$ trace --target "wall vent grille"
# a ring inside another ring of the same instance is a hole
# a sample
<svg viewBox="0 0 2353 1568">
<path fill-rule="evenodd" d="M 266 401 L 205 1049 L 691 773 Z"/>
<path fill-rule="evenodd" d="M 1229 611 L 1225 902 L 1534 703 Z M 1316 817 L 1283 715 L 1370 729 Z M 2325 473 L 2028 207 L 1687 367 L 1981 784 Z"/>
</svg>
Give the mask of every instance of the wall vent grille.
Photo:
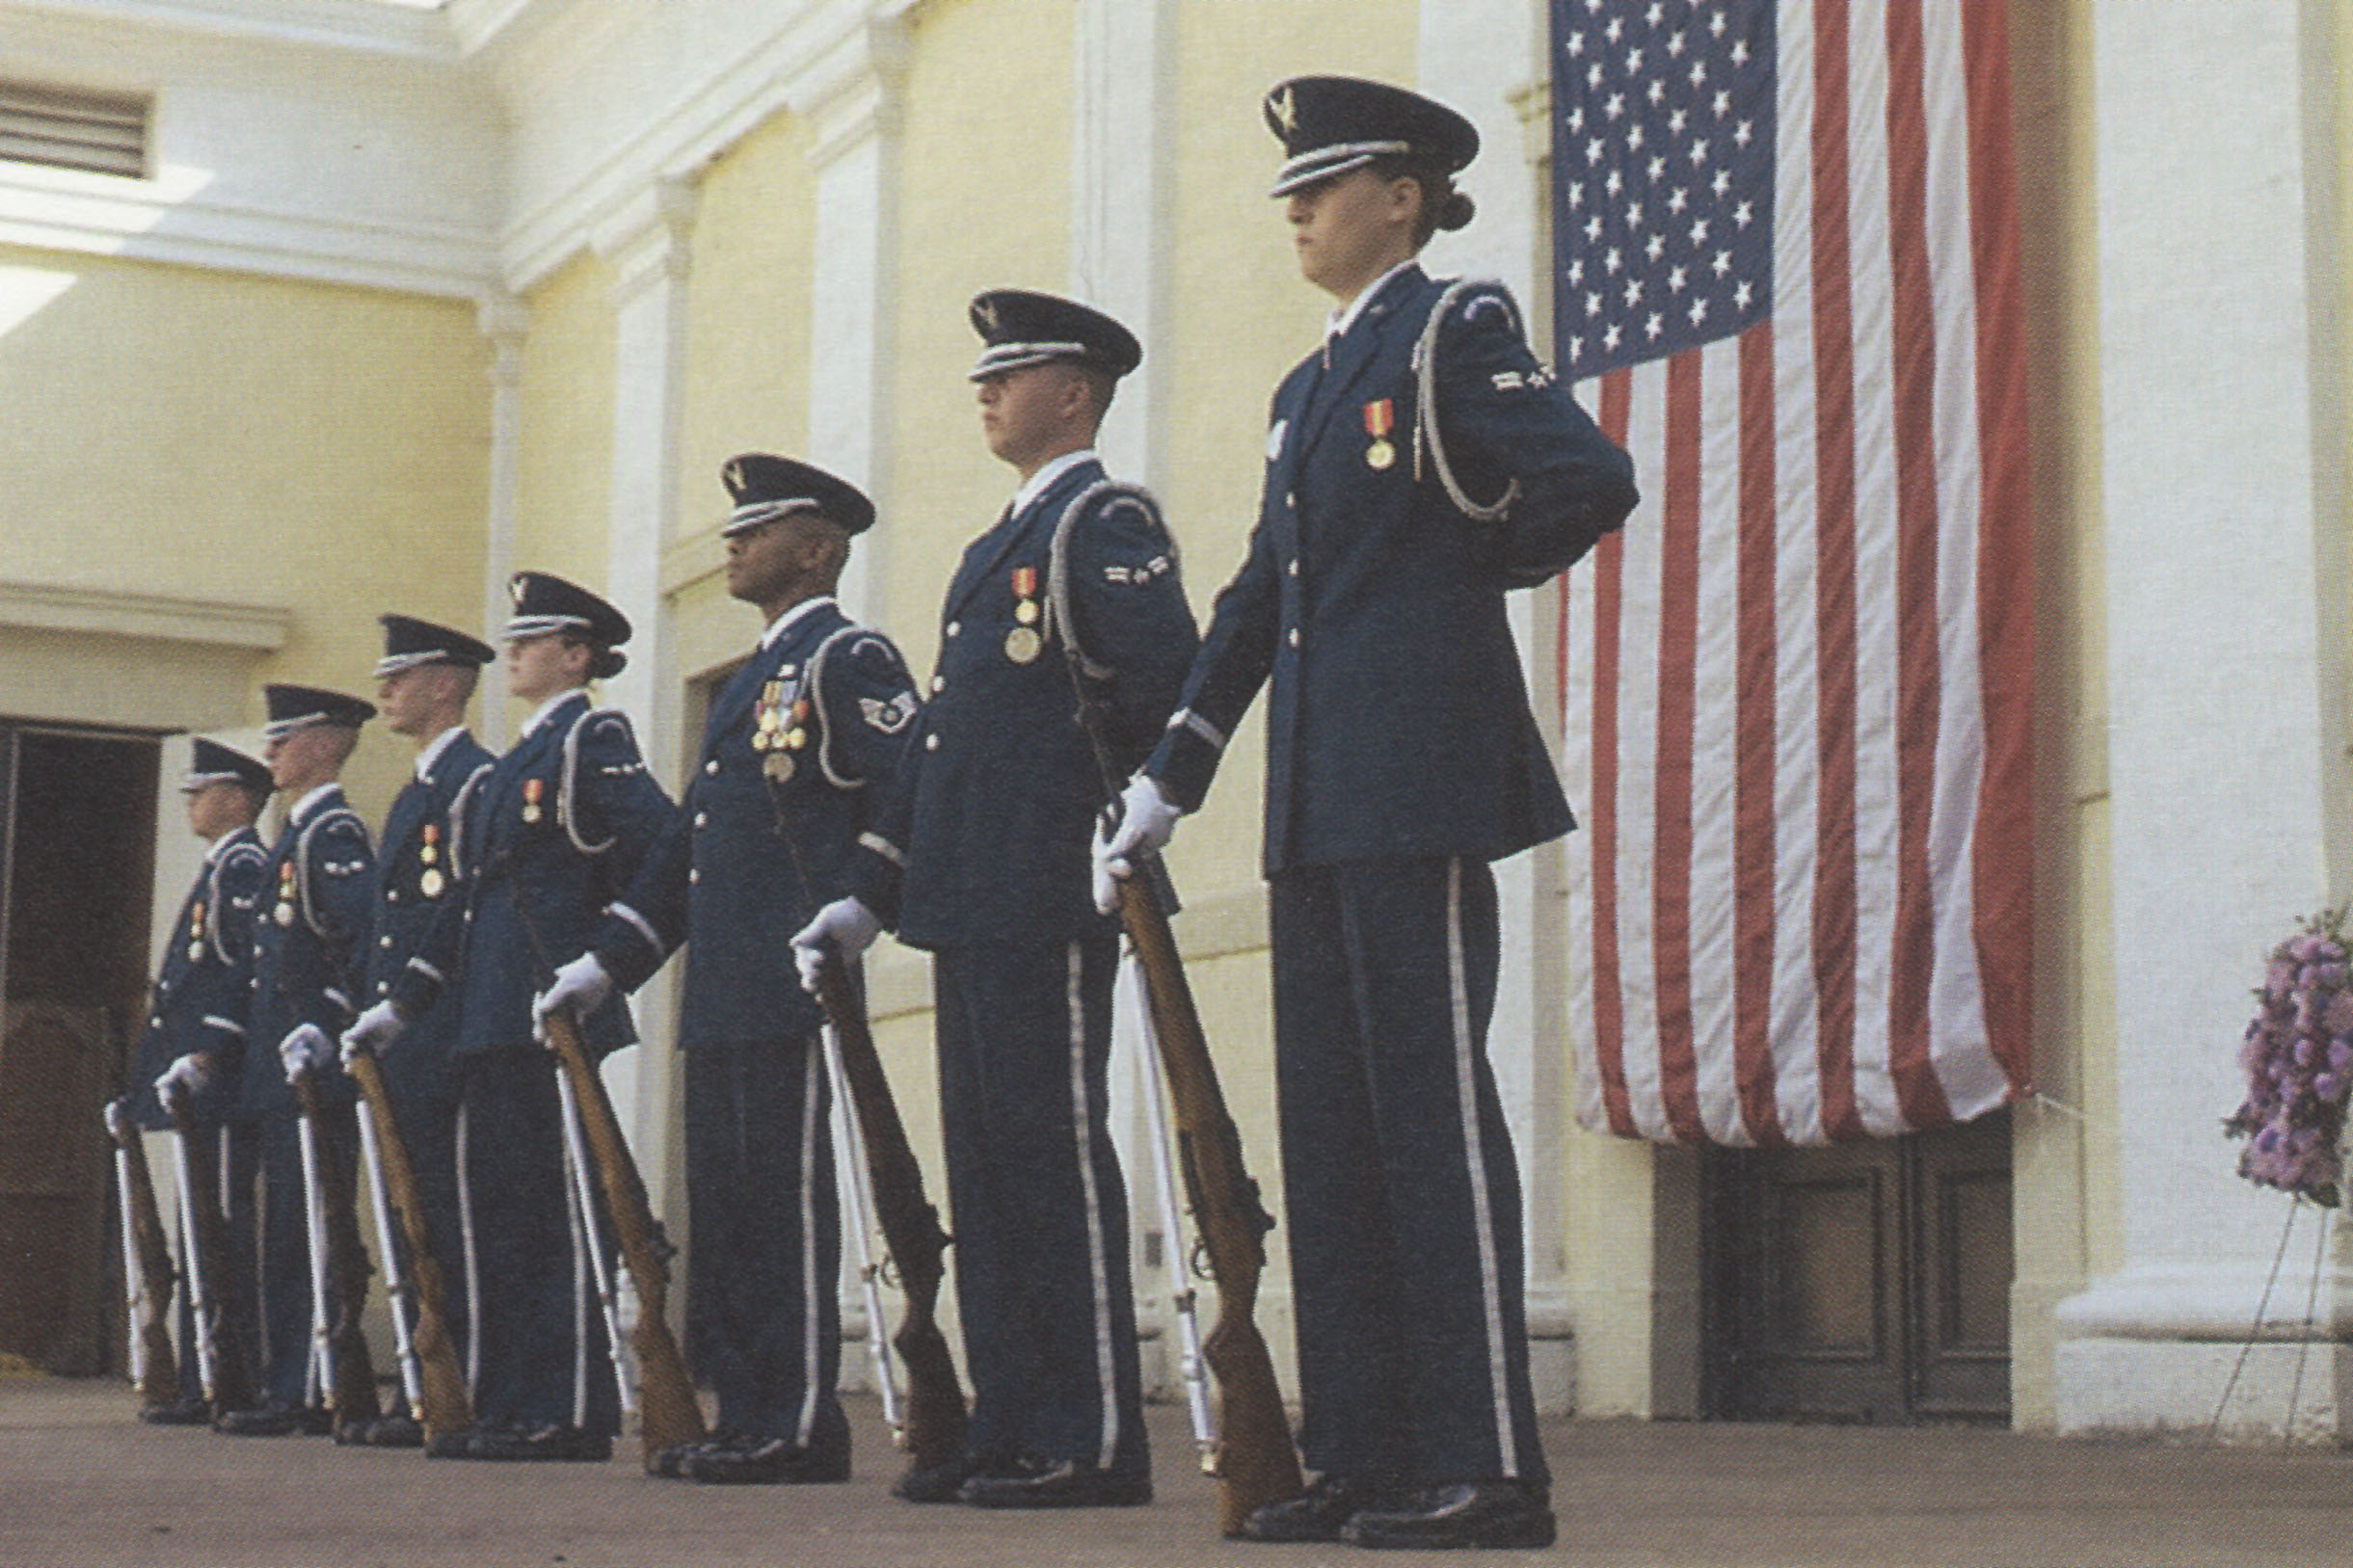
<svg viewBox="0 0 2353 1568">
<path fill-rule="evenodd" d="M 145 97 L 38 86 L 0 80 L 0 159 L 77 171 L 133 177 L 145 176 L 150 101 Z"/>
</svg>

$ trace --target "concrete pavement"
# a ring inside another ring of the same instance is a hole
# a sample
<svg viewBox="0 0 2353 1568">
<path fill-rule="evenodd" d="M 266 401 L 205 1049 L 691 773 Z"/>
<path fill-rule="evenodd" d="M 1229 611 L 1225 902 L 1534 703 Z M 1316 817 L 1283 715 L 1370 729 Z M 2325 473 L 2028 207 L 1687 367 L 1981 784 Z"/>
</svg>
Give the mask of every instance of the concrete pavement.
<svg viewBox="0 0 2353 1568">
<path fill-rule="evenodd" d="M 815 1568 L 1231 1568 L 1465 1560 L 1461 1555 L 1370 1554 L 1339 1546 L 1266 1547 L 1218 1538 L 1211 1482 L 1193 1473 L 1180 1410 L 1153 1408 L 1158 1499 L 1149 1508 L 1034 1515 L 896 1503 L 885 1490 L 898 1467 L 870 1400 L 852 1405 L 860 1446 L 857 1478 L 843 1487 L 713 1488 L 643 1476 L 632 1440 L 606 1465 L 503 1466 L 426 1461 L 416 1453 L 338 1449 L 322 1438 L 239 1439 L 138 1425 L 129 1390 L 115 1382 L 0 1376 L 0 1564 L 12 1568 L 437 1568 L 558 1565 L 578 1568 L 698 1568 L 707 1564 L 811 1565 Z M 1834 1564 L 2074 1568 L 2353 1563 L 2353 1456 L 2334 1450 L 2227 1449 L 2063 1441 L 1979 1429 L 1559 1422 L 1546 1428 L 1563 1539 L 1549 1554 L 1492 1554 L 1472 1560 L 1686 1568 Z"/>
</svg>

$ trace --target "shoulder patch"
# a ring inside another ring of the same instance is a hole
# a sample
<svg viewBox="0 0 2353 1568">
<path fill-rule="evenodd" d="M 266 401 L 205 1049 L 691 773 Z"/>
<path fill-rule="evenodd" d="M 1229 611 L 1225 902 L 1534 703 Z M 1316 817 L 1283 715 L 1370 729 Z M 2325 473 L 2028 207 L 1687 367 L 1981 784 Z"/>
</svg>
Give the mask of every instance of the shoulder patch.
<svg viewBox="0 0 2353 1568">
<path fill-rule="evenodd" d="M 869 697 L 860 697 L 859 702 L 861 714 L 869 727 L 884 734 L 896 734 L 912 723 L 918 708 L 917 699 L 913 691 L 907 691 L 886 702 Z"/>
</svg>

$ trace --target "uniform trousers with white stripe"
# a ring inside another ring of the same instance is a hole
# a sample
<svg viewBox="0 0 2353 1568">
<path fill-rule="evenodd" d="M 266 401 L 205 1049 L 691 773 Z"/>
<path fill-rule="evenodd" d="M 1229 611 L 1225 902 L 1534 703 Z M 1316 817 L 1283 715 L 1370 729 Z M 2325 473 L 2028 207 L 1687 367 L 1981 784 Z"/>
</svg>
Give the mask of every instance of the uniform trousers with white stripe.
<svg viewBox="0 0 2353 1568">
<path fill-rule="evenodd" d="M 324 1404 L 328 1395 L 313 1369 L 315 1311 L 308 1215 L 309 1195 L 302 1154 L 301 1117 L 295 1113 L 263 1114 L 254 1129 L 260 1188 L 255 1203 L 255 1250 L 260 1352 L 259 1404 L 270 1408 Z M 357 1177 L 357 1129 L 350 1103 L 326 1105 L 314 1138 L 323 1180 L 352 1193 Z M 332 1324 L 336 1285 L 331 1269 L 329 1313 Z"/>
<path fill-rule="evenodd" d="M 1431 858 L 1347 863 L 1288 870 L 1272 878 L 1270 911 L 1282 1156 L 1304 1414 L 1301 1451 L 1313 1472 L 1425 1485 L 1503 1478 L 1547 1486 L 1528 1370 L 1520 1183 L 1484 1042 L 1495 994 L 1500 941 L 1494 881 L 1484 862 Z"/>
<path fill-rule="evenodd" d="M 993 943 L 944 946 L 933 952 L 943 1118 L 960 1318 L 975 1395 L 968 1453 L 985 1464 L 1015 1457 L 1078 1462 L 1119 1475 L 1148 1476 L 1123 1180 L 1106 1118 L 1117 939 L 1108 931 L 1071 943 Z"/>
<path fill-rule="evenodd" d="M 484 1052 L 464 1059 L 459 1147 L 462 1215 L 468 1249 L 467 1285 L 473 1311 L 468 1361 L 475 1421 L 484 1426 L 576 1425 L 596 1434 L 614 1435 L 619 1427 L 617 1394 L 604 1325 L 568 1178 L 555 1056 L 532 1042 Z M 604 1255 L 621 1266 L 607 1236 Z"/>
<path fill-rule="evenodd" d="M 829 1453 L 842 1451 L 850 1433 L 837 1395 L 841 1330 L 838 1289 L 842 1240 L 822 1055 L 816 1037 L 696 1047 L 684 1052 L 684 1122 L 689 1227 L 687 1350 L 696 1374 L 715 1392 L 719 1425 Z"/>
</svg>

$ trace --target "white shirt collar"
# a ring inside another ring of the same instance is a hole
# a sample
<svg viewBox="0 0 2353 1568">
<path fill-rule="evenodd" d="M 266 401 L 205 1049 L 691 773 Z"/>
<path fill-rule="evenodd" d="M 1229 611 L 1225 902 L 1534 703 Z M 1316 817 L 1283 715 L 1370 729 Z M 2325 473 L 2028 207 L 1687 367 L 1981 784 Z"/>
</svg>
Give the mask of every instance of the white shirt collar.
<svg viewBox="0 0 2353 1568">
<path fill-rule="evenodd" d="M 1012 513 L 1019 514 L 1060 476 L 1077 465 L 1096 460 L 1096 452 L 1090 447 L 1066 453 L 1050 461 L 1039 468 L 1017 490 L 1012 502 Z"/>
<path fill-rule="evenodd" d="M 1408 257 L 1381 275 L 1345 306 L 1333 309 L 1327 318 L 1326 343 L 1332 342 L 1343 336 L 1358 318 L 1364 309 L 1398 274 L 1418 264 L 1418 257 Z"/>
<path fill-rule="evenodd" d="M 301 821 L 312 809 L 327 798 L 339 792 L 339 781 L 329 781 L 313 788 L 303 796 L 288 812 L 288 821 Z"/>
<path fill-rule="evenodd" d="M 541 704 L 521 726 L 519 737 L 531 735 L 557 708 L 576 698 L 585 698 L 585 687 L 574 687 L 552 696 Z"/>
<path fill-rule="evenodd" d="M 442 731 L 418 754 L 414 767 L 414 776 L 421 781 L 429 780 L 432 767 L 456 740 L 466 732 L 466 727 L 461 724 L 449 727 Z"/>
<path fill-rule="evenodd" d="M 820 595 L 801 601 L 786 611 L 769 624 L 761 635 L 760 646 L 764 650 L 772 649 L 788 627 L 820 606 L 835 603 L 832 595 Z"/>
</svg>

